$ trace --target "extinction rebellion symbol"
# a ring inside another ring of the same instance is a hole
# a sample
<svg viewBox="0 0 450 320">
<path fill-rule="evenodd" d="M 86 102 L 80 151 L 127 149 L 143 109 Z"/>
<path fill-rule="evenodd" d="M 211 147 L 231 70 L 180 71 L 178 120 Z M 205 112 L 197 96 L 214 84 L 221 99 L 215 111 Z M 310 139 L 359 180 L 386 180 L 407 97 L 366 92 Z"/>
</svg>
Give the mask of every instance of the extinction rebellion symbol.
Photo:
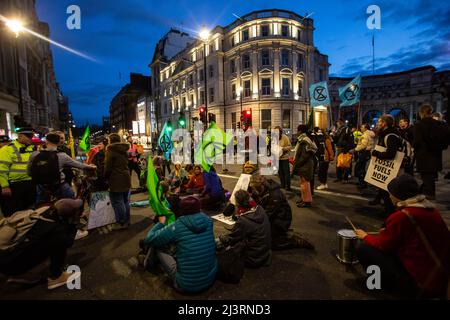
<svg viewBox="0 0 450 320">
<path fill-rule="evenodd" d="M 359 86 L 355 84 L 354 84 L 345 91 L 344 95 L 347 100 L 352 101 L 350 100 L 355 100 L 357 95 L 359 91 Z"/>
<path fill-rule="evenodd" d="M 161 151 L 164 153 L 169 152 L 172 146 L 172 144 L 168 135 L 166 134 L 164 134 L 161 139 L 160 144 Z"/>
<path fill-rule="evenodd" d="M 327 90 L 322 86 L 319 86 L 315 88 L 314 93 L 314 99 L 317 101 L 321 102 L 326 100 L 327 98 L 327 96 L 323 93 Z"/>
</svg>

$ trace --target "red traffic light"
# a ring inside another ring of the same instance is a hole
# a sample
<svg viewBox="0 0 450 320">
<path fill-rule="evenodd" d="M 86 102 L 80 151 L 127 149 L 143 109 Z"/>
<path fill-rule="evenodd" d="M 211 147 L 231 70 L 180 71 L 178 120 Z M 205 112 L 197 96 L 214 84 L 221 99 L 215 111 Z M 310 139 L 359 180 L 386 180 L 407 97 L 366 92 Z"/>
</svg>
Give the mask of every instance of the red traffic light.
<svg viewBox="0 0 450 320">
<path fill-rule="evenodd" d="M 202 106 L 199 110 L 200 113 L 204 113 L 205 112 L 205 108 L 203 107 Z"/>
<path fill-rule="evenodd" d="M 252 113 L 249 109 L 247 112 L 246 110 L 246 115 L 249 116 L 253 115 L 252 114 Z"/>
</svg>

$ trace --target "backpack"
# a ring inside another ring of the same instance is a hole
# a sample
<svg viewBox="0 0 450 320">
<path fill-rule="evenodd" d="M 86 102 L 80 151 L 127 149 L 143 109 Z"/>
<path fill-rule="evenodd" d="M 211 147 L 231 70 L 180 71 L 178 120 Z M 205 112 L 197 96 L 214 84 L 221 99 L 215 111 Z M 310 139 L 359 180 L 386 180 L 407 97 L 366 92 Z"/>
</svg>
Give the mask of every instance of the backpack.
<svg viewBox="0 0 450 320">
<path fill-rule="evenodd" d="M 233 246 L 229 247 L 224 250 L 217 253 L 217 260 L 218 266 L 217 279 L 225 283 L 238 284 L 242 278 L 244 274 L 245 264 L 245 241 L 241 241 Z"/>
<path fill-rule="evenodd" d="M 59 185 L 61 182 L 61 175 L 59 167 L 58 155 L 58 151 L 40 151 L 33 160 L 31 166 L 31 175 L 33 183 L 40 185 Z"/>
<path fill-rule="evenodd" d="M 27 234 L 32 228 L 36 223 L 37 221 L 42 220 L 50 222 L 55 222 L 53 221 L 42 217 L 42 214 L 46 212 L 51 207 L 45 207 L 35 210 L 29 210 L 16 212 L 15 214 L 10 217 L 1 219 L 0 222 L 0 251 L 8 251 L 13 249 L 25 239 Z"/>
<path fill-rule="evenodd" d="M 414 150 L 411 145 L 407 140 L 396 134 L 392 133 L 385 136 L 384 143 L 387 147 L 387 140 L 389 136 L 393 135 L 397 137 L 397 138 L 401 140 L 401 146 L 399 150 L 397 151 L 404 153 L 404 158 L 402 163 L 402 167 L 408 166 L 412 163 L 414 156 Z"/>
<path fill-rule="evenodd" d="M 319 161 L 324 161 L 325 159 L 325 153 L 326 149 L 325 142 L 325 136 L 323 135 L 313 135 L 314 139 L 313 139 L 318 149 L 318 150 L 316 153 L 316 155 Z"/>
</svg>

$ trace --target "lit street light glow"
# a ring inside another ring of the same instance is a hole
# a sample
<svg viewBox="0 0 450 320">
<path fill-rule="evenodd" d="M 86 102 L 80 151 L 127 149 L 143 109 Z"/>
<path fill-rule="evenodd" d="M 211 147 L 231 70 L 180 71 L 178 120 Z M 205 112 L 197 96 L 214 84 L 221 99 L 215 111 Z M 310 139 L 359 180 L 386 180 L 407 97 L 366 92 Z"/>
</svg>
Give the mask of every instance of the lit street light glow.
<svg viewBox="0 0 450 320">
<path fill-rule="evenodd" d="M 15 32 L 16 38 L 17 38 L 24 29 L 22 22 L 21 22 L 18 20 L 12 19 L 13 20 L 8 20 L 6 21 L 6 25 L 14 34 Z"/>
<path fill-rule="evenodd" d="M 210 31 L 208 29 L 204 28 L 200 31 L 199 35 L 200 37 L 203 41 L 207 41 L 209 39 L 210 35 Z"/>
<path fill-rule="evenodd" d="M 7 18 L 0 14 L 0 21 L 3 21 L 10 30 L 15 33 L 17 38 L 20 34 L 20 32 L 26 32 L 34 36 L 50 43 L 64 50 L 91 61 L 99 63 L 97 60 L 85 54 L 70 48 L 64 45 L 50 39 L 25 27 L 24 27 L 20 21 L 12 19 Z"/>
</svg>

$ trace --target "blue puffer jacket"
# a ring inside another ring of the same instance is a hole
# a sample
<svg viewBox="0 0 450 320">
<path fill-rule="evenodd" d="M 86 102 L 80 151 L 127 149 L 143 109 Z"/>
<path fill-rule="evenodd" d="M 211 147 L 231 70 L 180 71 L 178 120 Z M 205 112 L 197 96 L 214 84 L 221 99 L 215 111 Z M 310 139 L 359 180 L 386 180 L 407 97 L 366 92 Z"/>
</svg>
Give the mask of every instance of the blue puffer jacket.
<svg viewBox="0 0 450 320">
<path fill-rule="evenodd" d="M 149 233 L 145 241 L 149 245 L 157 248 L 165 246 L 172 243 L 176 243 L 176 251 L 177 269 L 176 280 L 179 287 L 186 292 L 194 293 L 202 291 L 211 286 L 215 279 L 217 271 L 216 246 L 213 231 L 213 224 L 211 219 L 203 213 L 198 213 L 193 215 L 182 216 L 173 224 L 168 226 L 158 223 Z"/>
</svg>

